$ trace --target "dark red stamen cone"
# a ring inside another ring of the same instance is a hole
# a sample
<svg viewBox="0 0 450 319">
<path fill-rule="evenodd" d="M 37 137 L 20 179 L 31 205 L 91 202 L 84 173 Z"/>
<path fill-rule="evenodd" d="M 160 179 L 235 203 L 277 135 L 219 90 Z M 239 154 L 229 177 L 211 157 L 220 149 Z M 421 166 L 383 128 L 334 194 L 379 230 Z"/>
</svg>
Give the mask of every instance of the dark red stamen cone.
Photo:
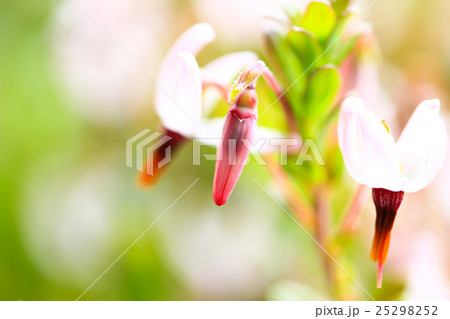
<svg viewBox="0 0 450 319">
<path fill-rule="evenodd" d="M 157 181 L 164 171 L 168 164 L 167 164 L 159 168 L 159 163 L 168 156 L 168 152 L 171 157 L 187 139 L 183 136 L 173 131 L 165 129 L 161 137 L 161 138 L 168 137 L 170 138 L 156 149 L 154 150 L 152 158 L 146 160 L 143 168 L 143 172 L 139 173 L 137 181 L 138 185 L 142 187 L 146 187 L 153 186 Z"/>
<path fill-rule="evenodd" d="M 376 218 L 375 233 L 372 246 L 371 254 L 371 258 L 374 262 L 378 262 L 377 288 L 381 288 L 382 280 L 382 275 L 383 265 L 385 262 L 389 248 L 390 238 L 391 232 L 398 209 L 403 199 L 404 193 L 403 191 L 396 192 L 380 188 L 373 188 L 372 191 L 373 199 L 376 209 Z"/>
</svg>

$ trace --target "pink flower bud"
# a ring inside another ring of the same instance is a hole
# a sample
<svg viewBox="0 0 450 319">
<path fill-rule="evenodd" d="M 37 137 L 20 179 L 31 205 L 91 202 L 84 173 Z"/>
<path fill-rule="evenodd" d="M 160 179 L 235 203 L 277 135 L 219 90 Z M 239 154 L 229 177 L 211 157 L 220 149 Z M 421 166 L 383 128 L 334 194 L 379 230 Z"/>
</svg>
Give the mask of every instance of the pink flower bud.
<svg viewBox="0 0 450 319">
<path fill-rule="evenodd" d="M 256 127 L 257 117 L 257 94 L 253 88 L 248 88 L 238 95 L 233 105 L 226 116 L 222 134 L 222 138 L 217 150 L 217 156 L 213 186 L 213 198 L 218 207 L 225 204 L 242 172 L 250 151 L 250 145 L 253 144 Z"/>
</svg>

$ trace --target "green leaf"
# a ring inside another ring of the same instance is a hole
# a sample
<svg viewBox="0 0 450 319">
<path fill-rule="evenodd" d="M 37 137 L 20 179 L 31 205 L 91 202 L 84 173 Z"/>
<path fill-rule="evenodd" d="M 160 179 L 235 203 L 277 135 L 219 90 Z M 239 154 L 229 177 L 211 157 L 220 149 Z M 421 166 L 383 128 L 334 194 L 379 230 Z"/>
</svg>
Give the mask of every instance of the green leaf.
<svg viewBox="0 0 450 319">
<path fill-rule="evenodd" d="M 319 43 L 316 38 L 312 34 L 301 28 L 293 28 L 288 34 L 287 38 L 288 42 L 297 56 L 301 63 L 303 67 L 303 72 L 307 70 L 308 68 L 313 69 L 320 66 L 318 59 L 321 54 L 321 48 Z"/>
<path fill-rule="evenodd" d="M 341 37 L 344 37 L 346 32 L 348 32 L 352 23 L 356 20 L 357 16 L 355 11 L 348 11 L 341 15 L 340 17 L 336 22 L 335 27 L 330 37 L 327 42 L 327 48 L 331 45 Z"/>
<path fill-rule="evenodd" d="M 306 77 L 300 77 L 303 72 L 302 66 L 297 56 L 289 44 L 285 34 L 277 31 L 278 30 L 271 30 L 265 34 L 266 43 L 270 66 L 272 68 L 276 69 L 275 75 L 277 74 L 285 89 L 289 88 L 288 92 L 285 94 L 290 101 L 294 108 L 296 108 L 299 100 L 303 94 L 306 83 Z"/>
<path fill-rule="evenodd" d="M 337 16 L 338 16 L 343 12 L 345 11 L 349 4 L 350 0 L 332 0 L 331 3 L 332 6 Z"/>
<path fill-rule="evenodd" d="M 295 54 L 291 48 L 288 44 L 285 34 L 280 32 L 276 30 L 269 30 L 265 35 L 267 50 L 269 57 L 269 62 L 277 68 L 278 68 L 280 72 L 276 72 L 276 74 L 284 74 L 285 78 L 284 85 L 288 85 L 298 77 L 301 73 L 302 67 Z"/>
<path fill-rule="evenodd" d="M 349 35 L 350 31 L 349 30 L 352 24 L 356 18 L 356 11 L 347 11 L 337 20 L 336 26 L 332 34 L 328 40 L 326 46 L 330 48 L 327 54 L 329 61 L 334 64 L 338 65 L 352 52 L 356 45 L 360 35 L 358 34 Z"/>
<path fill-rule="evenodd" d="M 326 65 L 317 70 L 311 75 L 305 96 L 305 98 L 308 115 L 314 120 L 326 115 L 333 105 L 338 95 L 341 84 L 341 78 L 338 69 L 333 65 Z"/>
<path fill-rule="evenodd" d="M 302 25 L 303 28 L 315 35 L 319 42 L 324 42 L 330 35 L 335 25 L 336 19 L 335 13 L 333 9 L 326 4 L 321 2 L 311 2 L 307 9 L 303 18 Z"/>
<path fill-rule="evenodd" d="M 352 37 L 347 39 L 341 39 L 339 44 L 335 45 L 332 50 L 330 50 L 328 55 L 330 60 L 333 64 L 340 65 L 345 58 L 347 58 L 354 49 L 357 43 L 360 36 L 361 35 L 356 35 Z"/>
<path fill-rule="evenodd" d="M 257 84 L 256 89 L 258 96 L 258 114 L 266 114 L 258 119 L 258 125 L 263 126 L 267 128 L 275 129 L 279 131 L 287 132 L 288 130 L 286 122 L 286 116 L 281 105 L 279 101 L 272 105 L 277 99 L 276 95 L 268 86 L 266 81 L 260 80 Z"/>
</svg>

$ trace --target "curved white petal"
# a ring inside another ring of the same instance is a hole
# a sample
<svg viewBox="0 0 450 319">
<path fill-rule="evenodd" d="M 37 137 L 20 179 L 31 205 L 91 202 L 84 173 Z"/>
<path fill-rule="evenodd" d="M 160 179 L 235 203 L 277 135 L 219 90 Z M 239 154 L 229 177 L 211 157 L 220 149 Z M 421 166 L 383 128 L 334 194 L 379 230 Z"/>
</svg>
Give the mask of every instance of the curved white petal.
<svg viewBox="0 0 450 319">
<path fill-rule="evenodd" d="M 205 23 L 200 23 L 193 26 L 183 33 L 173 45 L 162 62 L 158 75 L 155 87 L 155 108 L 163 123 L 166 127 L 186 136 L 191 136 L 193 133 L 193 126 L 199 122 L 201 111 L 201 87 L 200 72 L 197 63 L 193 57 L 206 45 L 212 41 L 215 37 L 215 33 L 211 26 Z M 180 57 L 179 52 L 186 52 Z M 184 96 L 189 97 L 184 101 Z"/>
<path fill-rule="evenodd" d="M 201 119 L 201 96 L 202 92 L 200 72 L 197 62 L 193 55 L 187 52 L 178 52 L 176 56 L 172 60 L 172 64 L 168 70 L 168 75 L 165 79 L 157 85 L 155 95 L 155 104 L 156 110 L 165 128 L 169 129 L 187 137 L 193 136 L 195 130 Z"/>
<path fill-rule="evenodd" d="M 392 137 L 380 120 L 372 113 L 364 107 L 364 103 L 362 99 L 354 97 L 349 97 L 344 100 L 341 108 L 338 126 L 338 131 L 339 143 L 346 167 L 350 175 L 359 183 L 375 188 L 383 188 L 395 191 L 401 190 L 402 183 L 400 166 L 396 146 Z"/>
<path fill-rule="evenodd" d="M 409 192 L 415 192 L 427 186 L 434 179 L 444 162 L 447 150 L 447 135 L 445 126 L 443 120 L 439 115 L 440 103 L 438 99 L 423 101 L 416 109 L 404 129 L 397 143 L 400 161 L 402 163 L 404 183 L 404 191 Z"/>
<path fill-rule="evenodd" d="M 205 46 L 214 40 L 215 36 L 215 31 L 209 24 L 205 23 L 198 23 L 191 27 L 187 30 L 178 38 L 169 51 L 166 56 L 165 60 L 169 60 L 172 58 L 174 58 L 179 51 L 184 51 L 196 56 L 203 48 Z"/>
<path fill-rule="evenodd" d="M 222 135 L 223 128 L 224 122 L 224 118 L 212 118 L 214 119 L 203 120 L 200 125 L 196 127 L 194 134 L 194 138 L 198 140 L 203 144 L 211 146 L 217 147 Z"/>
<path fill-rule="evenodd" d="M 212 61 L 205 66 L 201 70 L 202 80 L 206 82 L 211 82 L 216 83 L 225 87 L 228 87 L 232 81 L 236 78 L 245 66 L 258 60 L 257 54 L 249 51 L 243 51 L 241 52 L 236 52 L 224 55 Z"/>
<path fill-rule="evenodd" d="M 177 57 L 179 51 L 188 52 L 194 56 L 207 44 L 214 40 L 215 36 L 215 32 L 209 24 L 204 23 L 200 23 L 191 27 L 180 36 L 172 46 L 166 55 L 162 63 L 158 75 L 157 80 L 157 84 L 164 85 L 165 82 L 170 81 L 170 77 L 172 76 L 172 68 Z"/>
</svg>

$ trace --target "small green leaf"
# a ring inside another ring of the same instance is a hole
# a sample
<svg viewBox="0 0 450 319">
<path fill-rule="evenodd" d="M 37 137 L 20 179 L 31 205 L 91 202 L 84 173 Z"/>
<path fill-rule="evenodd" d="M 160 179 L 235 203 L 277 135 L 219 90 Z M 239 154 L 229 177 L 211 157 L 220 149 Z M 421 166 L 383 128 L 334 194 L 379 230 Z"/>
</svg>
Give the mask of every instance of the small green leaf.
<svg viewBox="0 0 450 319">
<path fill-rule="evenodd" d="M 335 45 L 332 50 L 330 50 L 328 55 L 331 62 L 337 65 L 340 65 L 344 59 L 348 57 L 355 47 L 357 43 L 360 36 L 361 35 L 356 35 L 346 39 L 341 39 L 339 44 Z"/>
<path fill-rule="evenodd" d="M 336 26 L 332 34 L 328 40 L 326 45 L 329 49 L 327 56 L 330 62 L 334 64 L 338 65 L 352 52 L 356 45 L 358 41 L 360 34 L 350 34 L 350 28 L 354 22 L 357 16 L 355 11 L 346 11 L 337 21 Z"/>
<path fill-rule="evenodd" d="M 308 68 L 313 69 L 320 66 L 318 58 L 320 57 L 321 53 L 321 48 L 319 43 L 316 38 L 312 34 L 301 28 L 293 28 L 288 34 L 287 38 L 288 42 L 297 56 L 301 62 L 303 67 L 303 71 L 306 71 Z"/>
<path fill-rule="evenodd" d="M 285 34 L 274 30 L 272 30 L 265 34 L 267 49 L 270 64 L 268 66 L 277 70 L 276 74 L 280 74 L 279 80 L 281 81 L 284 88 L 289 89 L 286 94 L 287 97 L 295 109 L 304 93 L 304 89 L 306 85 L 306 76 L 302 77 L 303 69 L 301 63 L 288 42 Z"/>
<path fill-rule="evenodd" d="M 312 119 L 317 119 L 327 114 L 333 105 L 338 95 L 341 84 L 341 77 L 337 68 L 333 65 L 326 65 L 317 70 L 311 75 L 305 96 L 305 100 L 308 114 Z"/>
<path fill-rule="evenodd" d="M 347 11 L 338 18 L 336 22 L 335 27 L 330 37 L 327 42 L 327 47 L 331 46 L 334 42 L 338 41 L 339 37 L 344 37 L 346 33 L 350 31 L 350 27 L 357 17 L 356 13 L 353 9 L 353 11 L 348 10 L 350 11 Z"/>
<path fill-rule="evenodd" d="M 336 19 L 335 13 L 333 9 L 326 4 L 321 2 L 311 2 L 307 9 L 303 18 L 302 25 L 303 28 L 315 35 L 319 42 L 324 42 L 330 35 L 335 25 Z"/>
<path fill-rule="evenodd" d="M 286 122 L 286 116 L 281 105 L 279 101 L 272 105 L 277 99 L 276 95 L 267 85 L 266 81 L 260 80 L 258 84 L 256 89 L 258 94 L 258 112 L 261 116 L 261 114 L 266 114 L 258 119 L 258 125 L 268 128 L 275 129 L 279 131 L 287 132 L 288 128 Z"/>
<path fill-rule="evenodd" d="M 346 8 L 347 8 L 350 1 L 351 0 L 332 0 L 331 3 L 332 6 L 337 16 L 338 16 L 343 12 L 344 12 Z"/>
<path fill-rule="evenodd" d="M 276 30 L 271 30 L 266 33 L 265 37 L 267 49 L 266 51 L 269 55 L 270 67 L 274 66 L 280 70 L 276 73 L 285 75 L 285 77 L 283 85 L 289 85 L 300 75 L 302 71 L 302 67 L 291 47 L 289 45 L 286 38 L 285 33 L 282 33 Z"/>
</svg>

